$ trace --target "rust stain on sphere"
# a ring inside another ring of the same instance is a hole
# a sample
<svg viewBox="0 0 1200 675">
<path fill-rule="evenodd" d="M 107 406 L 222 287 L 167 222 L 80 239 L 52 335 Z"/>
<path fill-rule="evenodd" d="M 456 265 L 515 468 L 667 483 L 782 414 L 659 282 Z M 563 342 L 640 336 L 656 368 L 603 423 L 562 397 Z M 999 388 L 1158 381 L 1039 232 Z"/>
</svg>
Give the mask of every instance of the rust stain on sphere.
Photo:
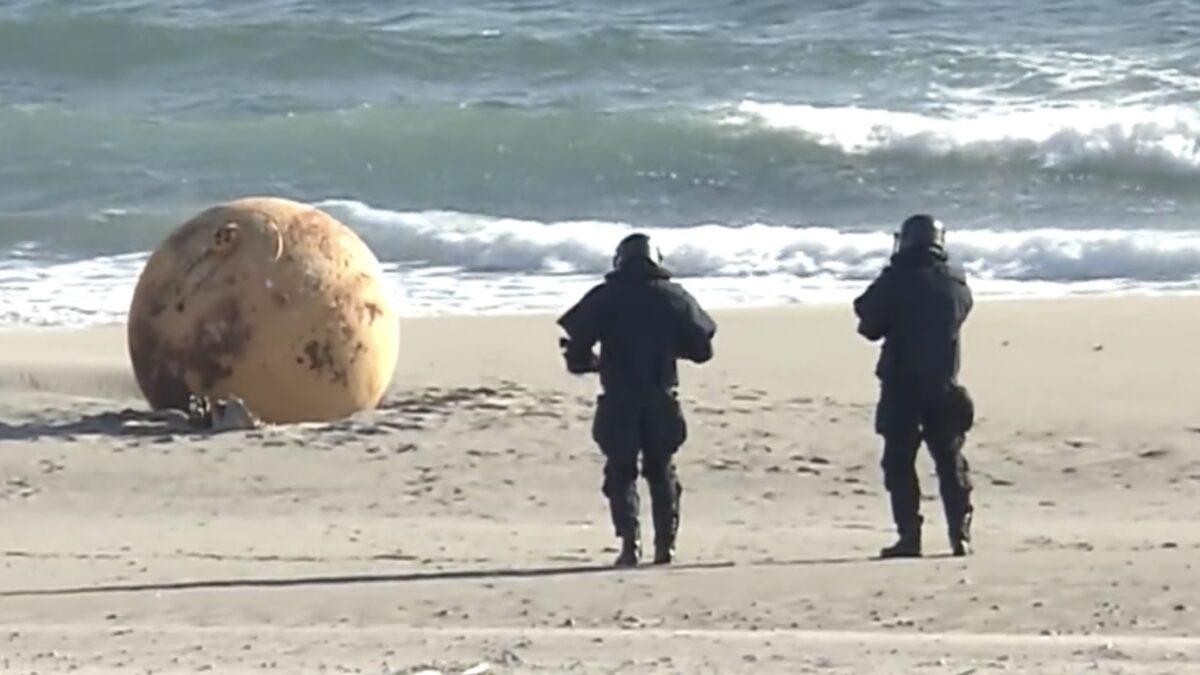
<svg viewBox="0 0 1200 675">
<path fill-rule="evenodd" d="M 241 397 L 251 411 L 266 422 L 332 421 L 376 406 L 389 386 L 399 353 L 399 322 L 384 289 L 379 264 L 373 253 L 354 232 L 328 214 L 310 206 L 281 198 L 250 197 L 211 207 L 179 226 L 149 257 L 135 289 L 127 324 L 129 353 L 138 385 L 153 409 L 186 408 L 189 394 Z"/>
</svg>

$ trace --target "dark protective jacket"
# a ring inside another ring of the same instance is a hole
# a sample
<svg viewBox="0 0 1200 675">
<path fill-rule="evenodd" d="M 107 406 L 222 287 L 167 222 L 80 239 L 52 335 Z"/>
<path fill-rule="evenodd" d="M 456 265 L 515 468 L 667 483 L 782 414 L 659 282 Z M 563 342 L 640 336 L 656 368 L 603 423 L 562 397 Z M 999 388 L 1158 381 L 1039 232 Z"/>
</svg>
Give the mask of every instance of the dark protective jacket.
<svg viewBox="0 0 1200 675">
<path fill-rule="evenodd" d="M 946 254 L 939 248 L 921 250 L 902 251 L 894 255 L 886 268 L 854 302 L 854 310 L 859 320 L 858 332 L 871 341 L 884 340 L 875 374 L 882 380 L 914 380 L 939 383 L 956 382 L 960 363 L 960 329 L 973 307 L 973 297 L 962 271 L 948 263 Z"/>
<path fill-rule="evenodd" d="M 646 263 L 622 268 L 609 273 L 603 282 L 589 290 L 580 301 L 561 316 L 557 322 L 567 334 L 564 355 L 572 372 L 583 372 L 589 369 L 578 365 L 593 360 L 593 345 L 600 343 L 600 354 L 595 366 L 605 393 L 641 396 L 651 393 L 671 391 L 679 385 L 675 359 L 683 358 L 700 364 L 712 359 L 716 323 L 684 288 L 670 280 L 670 274 L 663 268 Z"/>
</svg>

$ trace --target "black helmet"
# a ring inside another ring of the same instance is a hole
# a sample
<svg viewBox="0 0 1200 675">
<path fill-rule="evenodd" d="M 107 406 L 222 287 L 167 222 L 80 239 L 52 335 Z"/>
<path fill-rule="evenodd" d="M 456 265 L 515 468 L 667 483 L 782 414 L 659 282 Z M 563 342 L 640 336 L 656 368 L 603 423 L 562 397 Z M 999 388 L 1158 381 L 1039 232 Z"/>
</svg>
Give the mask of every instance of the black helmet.
<svg viewBox="0 0 1200 675">
<path fill-rule="evenodd" d="M 925 214 L 917 214 L 909 217 L 903 222 L 899 231 L 895 236 L 894 251 L 900 251 L 921 249 L 926 250 L 940 250 L 944 249 L 945 227 L 941 222 L 932 216 Z"/>
<path fill-rule="evenodd" d="M 641 261 L 657 267 L 662 265 L 663 257 L 658 248 L 651 243 L 649 236 L 643 233 L 634 233 L 624 238 L 617 246 L 613 259 L 613 269 L 620 269 L 626 267 L 634 261 Z"/>
</svg>

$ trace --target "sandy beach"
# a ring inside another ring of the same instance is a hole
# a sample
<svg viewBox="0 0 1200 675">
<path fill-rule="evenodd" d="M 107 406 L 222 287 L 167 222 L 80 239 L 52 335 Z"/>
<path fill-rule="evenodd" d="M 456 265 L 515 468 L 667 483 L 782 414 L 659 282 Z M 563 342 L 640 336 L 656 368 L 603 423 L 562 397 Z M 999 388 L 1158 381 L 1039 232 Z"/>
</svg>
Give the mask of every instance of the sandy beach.
<svg viewBox="0 0 1200 675">
<path fill-rule="evenodd" d="M 552 315 L 412 319 L 403 321 L 401 363 L 383 407 L 344 421 L 208 434 L 186 433 L 148 417 L 129 370 L 122 327 L 0 333 L 0 671 L 17 673 L 472 672 L 517 673 L 1200 673 L 1200 562 L 1200 378 L 1194 377 L 1200 297 L 980 301 L 965 332 L 963 380 L 976 397 L 980 419 L 966 446 L 976 488 L 975 557 L 950 558 L 930 460 L 921 454 L 927 559 L 883 562 L 871 559 L 893 537 L 872 426 L 875 347 L 858 338 L 847 305 L 714 312 L 720 324 L 713 363 L 681 369 L 691 438 L 679 457 L 685 491 L 677 565 L 611 570 L 615 542 L 600 489 L 600 456 L 587 435 L 597 382 L 563 371 Z"/>
</svg>

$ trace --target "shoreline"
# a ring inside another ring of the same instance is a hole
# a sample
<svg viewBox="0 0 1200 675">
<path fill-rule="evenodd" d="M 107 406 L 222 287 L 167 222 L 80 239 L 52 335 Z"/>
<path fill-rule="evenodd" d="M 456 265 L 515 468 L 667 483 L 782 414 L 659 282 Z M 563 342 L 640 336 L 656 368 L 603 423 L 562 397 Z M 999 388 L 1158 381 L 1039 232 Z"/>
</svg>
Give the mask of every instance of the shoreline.
<svg viewBox="0 0 1200 675">
<path fill-rule="evenodd" d="M 1108 290 L 1063 294 L 1015 294 L 1001 293 L 993 294 L 981 293 L 973 287 L 975 305 L 1007 305 L 1029 303 L 1131 301 L 1135 300 L 1164 301 L 1200 298 L 1200 289 L 1161 291 L 1143 290 L 1115 291 Z M 554 318 L 564 311 L 577 299 L 573 296 L 558 309 L 541 308 L 409 313 L 397 312 L 400 322 L 498 318 L 503 319 L 541 317 Z M 736 314 L 740 312 L 785 311 L 813 309 L 825 309 L 841 306 L 849 307 L 854 297 L 867 287 L 868 281 L 864 281 L 861 288 L 842 297 L 790 302 L 775 302 L 705 305 L 706 310 L 715 314 Z M 95 330 L 119 330 L 126 325 L 124 319 L 88 323 L 62 324 L 0 323 L 0 334 L 11 334 L 25 332 L 73 332 Z M 681 282 L 686 289 L 689 285 L 686 279 Z"/>
<path fill-rule="evenodd" d="M 963 330 L 962 380 L 976 397 L 983 417 L 1070 420 L 1073 425 L 1090 426 L 1092 415 L 1108 416 L 1139 412 L 1130 425 L 1182 415 L 1188 398 L 1200 399 L 1200 385 L 1175 376 L 1177 364 L 1187 361 L 1192 350 L 1186 334 L 1173 326 L 1181 317 L 1200 311 L 1200 296 L 1134 296 L 978 301 Z M 857 336 L 851 306 L 839 303 L 710 309 L 718 324 L 715 359 L 702 367 L 681 363 L 681 393 L 697 397 L 732 386 L 768 390 L 802 390 L 864 402 L 873 401 L 877 385 L 873 372 L 878 346 Z M 559 361 L 557 313 L 524 313 L 401 317 L 399 358 L 388 396 L 440 385 L 460 386 L 507 381 L 570 391 L 596 391 L 595 378 L 567 376 Z M 96 390 L 140 401 L 128 358 L 124 323 L 87 328 L 0 329 L 0 391 L 23 384 L 25 390 L 54 391 L 57 386 L 81 396 Z M 1164 401 L 1130 396 L 1129 392 L 1160 389 L 1165 381 L 1182 394 Z M 1064 396 L 1080 398 L 1079 404 L 1059 406 Z M 1144 326 L 1172 326 L 1158 332 Z"/>
</svg>

